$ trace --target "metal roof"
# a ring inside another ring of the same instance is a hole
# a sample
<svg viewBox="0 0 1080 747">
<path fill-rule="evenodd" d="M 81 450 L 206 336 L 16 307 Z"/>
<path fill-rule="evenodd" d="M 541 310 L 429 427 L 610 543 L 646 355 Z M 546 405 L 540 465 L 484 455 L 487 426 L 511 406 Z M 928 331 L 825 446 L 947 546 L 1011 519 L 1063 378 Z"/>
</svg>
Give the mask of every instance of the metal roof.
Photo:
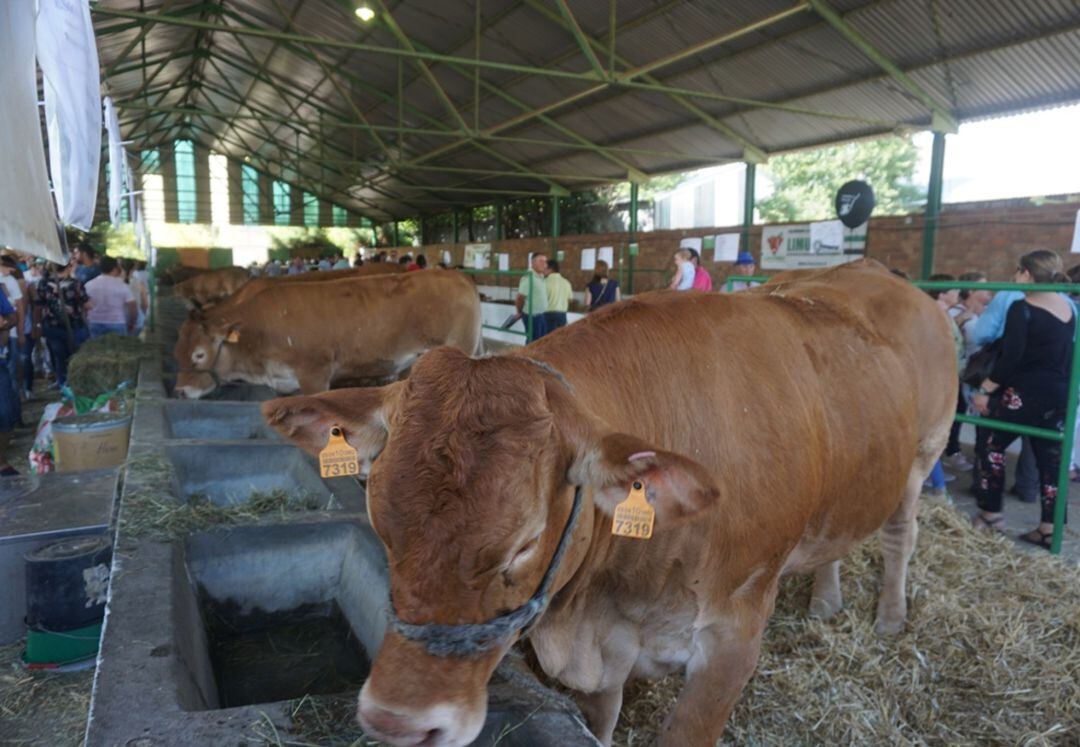
<svg viewBox="0 0 1080 747">
<path fill-rule="evenodd" d="M 555 194 L 587 186 L 675 171 L 910 128 L 951 128 L 957 121 L 1080 100 L 1080 3 L 1076 0 L 602 0 L 367 0 L 377 16 L 366 24 L 353 13 L 358 0 L 105 0 L 92 8 L 106 85 L 121 110 L 123 135 L 141 149 L 184 136 L 234 158 L 243 159 L 337 204 L 378 220 L 415 216 L 506 197 Z"/>
</svg>

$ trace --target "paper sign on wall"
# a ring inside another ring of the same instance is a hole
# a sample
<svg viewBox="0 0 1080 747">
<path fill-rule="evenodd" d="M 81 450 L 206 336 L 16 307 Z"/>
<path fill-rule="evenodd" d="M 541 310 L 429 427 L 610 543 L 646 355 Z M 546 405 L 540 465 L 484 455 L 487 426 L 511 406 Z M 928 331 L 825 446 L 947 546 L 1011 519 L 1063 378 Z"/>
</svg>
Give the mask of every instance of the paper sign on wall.
<svg viewBox="0 0 1080 747">
<path fill-rule="evenodd" d="M 736 233 L 730 233 L 716 235 L 715 239 L 714 262 L 734 262 L 737 258 L 740 241 L 740 234 Z"/>
<path fill-rule="evenodd" d="M 819 255 L 830 254 L 842 254 L 844 239 L 844 227 L 842 222 L 837 220 L 810 222 L 810 244 L 812 252 Z"/>
<path fill-rule="evenodd" d="M 597 250 L 594 248 L 587 248 L 582 250 L 581 259 L 581 270 L 586 271 L 594 271 L 597 255 Z"/>
<path fill-rule="evenodd" d="M 475 269 L 486 269 L 490 266 L 491 252 L 491 244 L 487 243 L 481 244 L 466 244 L 464 247 L 464 264 Z"/>
<path fill-rule="evenodd" d="M 442 263 L 448 267 L 452 267 L 452 256 L 450 250 L 443 250 L 442 255 Z"/>
<path fill-rule="evenodd" d="M 1080 211 L 1078 209 L 1075 224 L 1073 237 L 1070 251 L 1073 253 L 1080 253 Z"/>
<path fill-rule="evenodd" d="M 693 249 L 700 255 L 703 243 L 702 237 L 689 237 L 687 238 L 683 238 L 680 242 L 680 249 Z"/>
<path fill-rule="evenodd" d="M 498 269 L 501 271 L 507 271 L 510 269 L 509 265 L 510 257 L 508 253 L 498 253 Z"/>
<path fill-rule="evenodd" d="M 598 251 L 597 259 L 606 262 L 609 268 L 614 268 L 614 248 L 609 246 L 610 247 L 601 247 Z"/>
</svg>

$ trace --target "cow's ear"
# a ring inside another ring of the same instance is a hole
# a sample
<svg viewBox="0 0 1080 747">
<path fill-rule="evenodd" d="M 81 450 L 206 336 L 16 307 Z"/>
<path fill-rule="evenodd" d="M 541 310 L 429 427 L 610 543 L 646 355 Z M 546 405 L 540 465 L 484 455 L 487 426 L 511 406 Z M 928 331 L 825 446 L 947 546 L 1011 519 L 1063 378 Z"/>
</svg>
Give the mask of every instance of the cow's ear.
<svg viewBox="0 0 1080 747">
<path fill-rule="evenodd" d="M 707 510 L 717 502 L 719 491 L 713 476 L 703 465 L 680 454 L 660 449 L 632 435 L 604 430 L 574 406 L 573 413 L 564 419 L 565 409 L 555 415 L 570 451 L 571 464 L 567 477 L 574 484 L 592 487 L 595 503 L 607 514 L 613 513 L 615 506 L 626 499 L 634 482 L 639 481 L 644 484 L 646 497 L 656 513 L 656 529 L 662 530 Z M 570 397 L 561 398 L 565 406 Z"/>
<path fill-rule="evenodd" d="M 368 465 L 384 447 L 388 434 L 389 413 L 396 402 L 401 385 L 396 383 L 385 387 L 339 389 L 311 396 L 296 396 L 269 400 L 262 405 L 262 414 L 267 423 L 284 436 L 316 456 L 328 443 L 331 429 L 337 427 L 341 429 L 346 440 L 356 450 L 362 464 Z"/>
</svg>

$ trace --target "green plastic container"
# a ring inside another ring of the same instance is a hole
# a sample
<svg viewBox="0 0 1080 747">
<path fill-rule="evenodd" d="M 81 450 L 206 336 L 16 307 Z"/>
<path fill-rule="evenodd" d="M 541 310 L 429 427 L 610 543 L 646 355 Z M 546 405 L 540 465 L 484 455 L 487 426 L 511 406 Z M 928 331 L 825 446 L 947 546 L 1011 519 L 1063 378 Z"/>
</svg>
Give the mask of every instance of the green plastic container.
<svg viewBox="0 0 1080 747">
<path fill-rule="evenodd" d="M 50 668 L 62 666 L 88 659 L 97 655 L 101 636 L 102 622 L 100 621 L 91 625 L 63 632 L 46 631 L 31 629 L 27 630 L 26 649 L 23 660 L 29 668 Z"/>
</svg>

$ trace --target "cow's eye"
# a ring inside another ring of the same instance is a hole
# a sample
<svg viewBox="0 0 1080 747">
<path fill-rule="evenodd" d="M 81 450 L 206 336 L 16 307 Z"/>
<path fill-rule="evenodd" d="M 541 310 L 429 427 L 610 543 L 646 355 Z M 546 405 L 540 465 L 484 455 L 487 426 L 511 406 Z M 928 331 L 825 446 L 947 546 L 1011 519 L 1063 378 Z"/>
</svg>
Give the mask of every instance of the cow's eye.
<svg viewBox="0 0 1080 747">
<path fill-rule="evenodd" d="M 511 568 L 518 565 L 523 562 L 533 554 L 537 547 L 539 542 L 539 535 L 530 540 L 517 551 L 509 564 Z"/>
</svg>

